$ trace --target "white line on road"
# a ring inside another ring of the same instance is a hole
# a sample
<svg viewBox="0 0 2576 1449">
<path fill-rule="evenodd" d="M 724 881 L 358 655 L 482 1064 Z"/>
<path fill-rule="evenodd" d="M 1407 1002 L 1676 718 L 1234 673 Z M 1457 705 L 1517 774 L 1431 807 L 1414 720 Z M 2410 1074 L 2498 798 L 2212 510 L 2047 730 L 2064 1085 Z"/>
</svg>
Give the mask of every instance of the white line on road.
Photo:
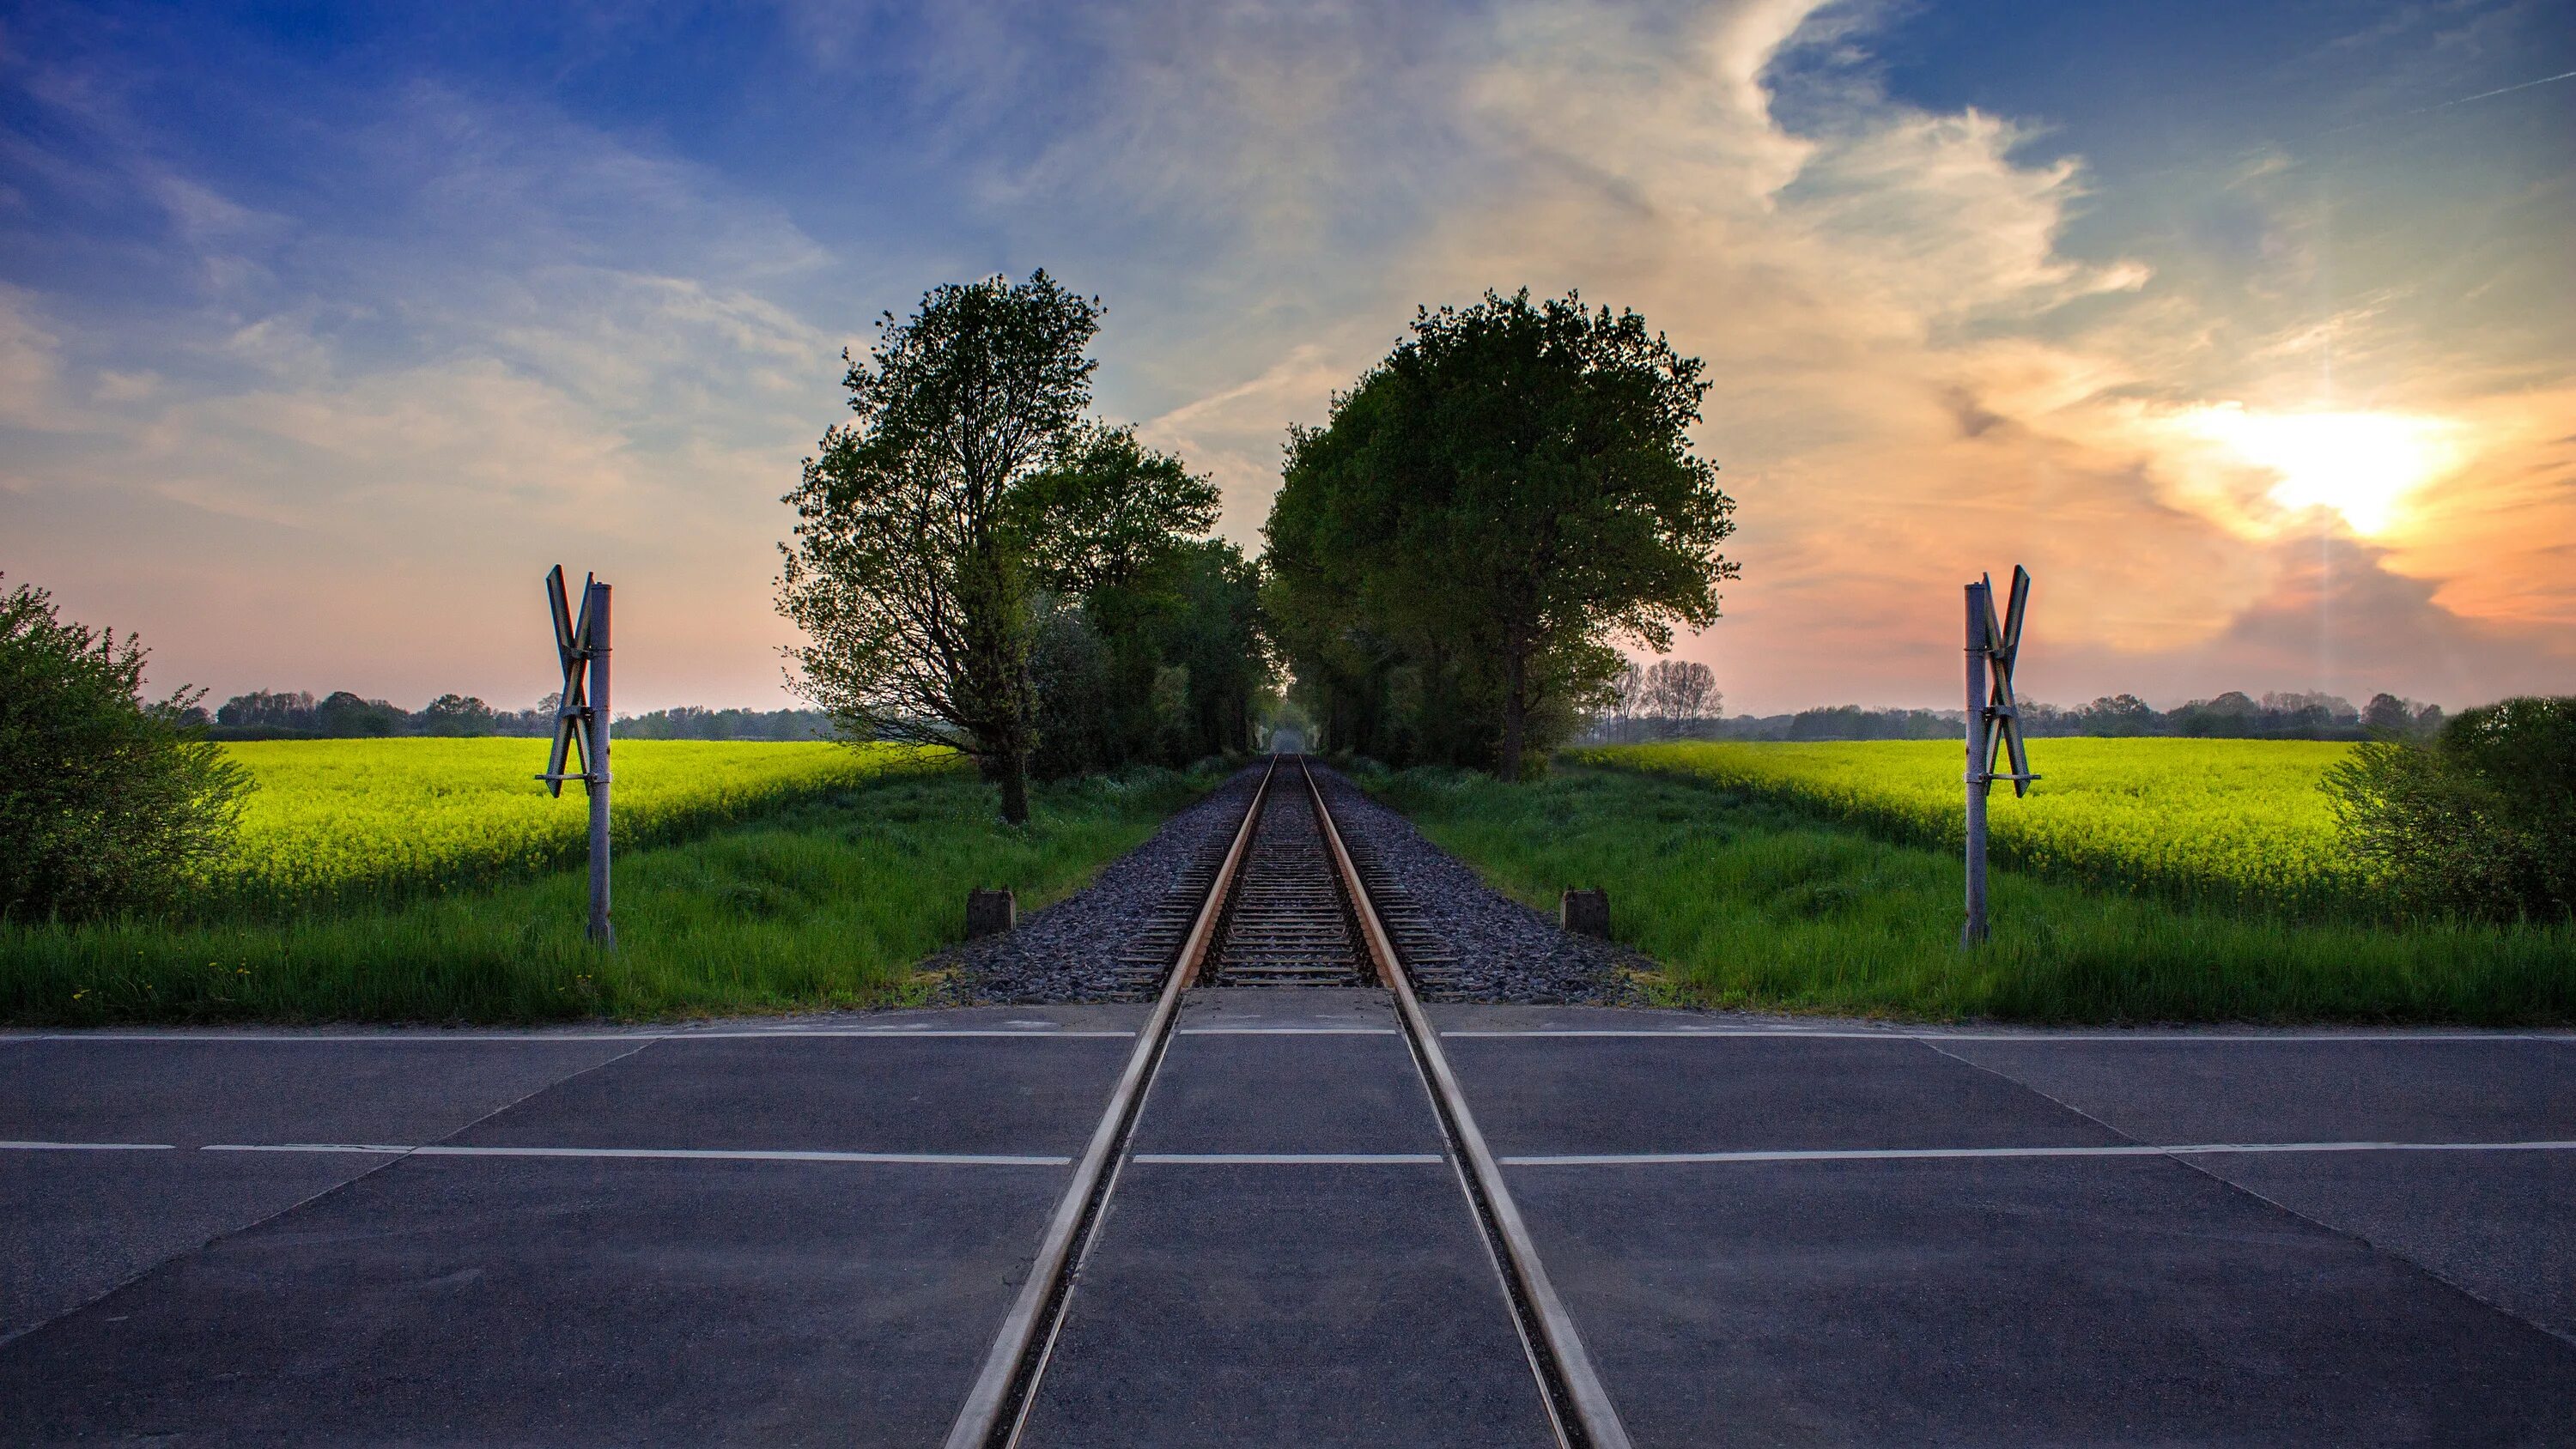
<svg viewBox="0 0 2576 1449">
<path fill-rule="evenodd" d="M 868 1028 L 864 1029 L 787 1029 L 756 1031 L 497 1033 L 464 1032 L 352 1034 L 290 1033 L 151 1033 L 63 1032 L 20 1034 L 7 1039 L 18 1041 L 119 1042 L 167 1044 L 216 1043 L 357 1043 L 390 1044 L 503 1043 L 534 1045 L 612 1041 L 679 1042 L 698 1040 L 905 1039 L 938 1038 L 1085 1039 L 1133 1039 L 1130 1030 L 1054 1029 L 950 1029 Z"/>
<path fill-rule="evenodd" d="M 333 1153 L 428 1157 L 505 1157 L 595 1159 L 639 1159 L 993 1166 L 1066 1166 L 1071 1158 L 1058 1155 L 1015 1155 L 736 1149 L 664 1149 L 367 1144 L 351 1143 L 293 1143 L 285 1144 L 212 1144 L 199 1149 L 208 1152 Z"/>
<path fill-rule="evenodd" d="M 1377 1165 L 1442 1164 L 1447 1158 L 1437 1153 L 1391 1153 L 1387 1154 L 1333 1153 L 1136 1153 L 1130 1158 L 1133 1163 L 1165 1165 Z"/>
<path fill-rule="evenodd" d="M 2479 1152 L 2576 1150 L 2576 1141 L 2549 1140 L 2498 1142 L 2390 1142 L 2372 1141 L 2153 1145 L 2143 1144 L 1970 1148 L 1772 1150 L 1647 1154 L 1578 1154 L 1510 1156 L 1499 1159 L 1508 1166 L 1629 1166 L 1937 1159 L 2184 1156 L 2234 1154 L 2368 1152 Z"/>
<path fill-rule="evenodd" d="M 164 1151 L 175 1150 L 174 1144 L 114 1142 L 70 1142 L 23 1140 L 0 1141 L 0 1150 L 19 1151 Z"/>
<path fill-rule="evenodd" d="M 2286 1033 L 2264 1035 L 2179 1032 L 2065 1033 L 2009 1032 L 1920 1032 L 1777 1029 L 1540 1029 L 1442 1030 L 1443 1039 L 1587 1038 L 1868 1040 L 1898 1042 L 2017 1042 L 2051 1044 L 2193 1043 L 2225 1045 L 2261 1045 L 2294 1042 L 2394 1044 L 2518 1042 L 2576 1043 L 2576 1033 L 2408 1033 L 2404 1032 Z"/>
</svg>

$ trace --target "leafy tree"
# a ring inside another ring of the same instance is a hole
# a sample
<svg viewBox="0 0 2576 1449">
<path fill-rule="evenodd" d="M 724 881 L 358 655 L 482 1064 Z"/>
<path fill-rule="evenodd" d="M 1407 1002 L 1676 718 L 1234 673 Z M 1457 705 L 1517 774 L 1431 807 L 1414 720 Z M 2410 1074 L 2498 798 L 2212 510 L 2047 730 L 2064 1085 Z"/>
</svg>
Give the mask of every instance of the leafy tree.
<svg viewBox="0 0 2576 1449">
<path fill-rule="evenodd" d="M 1420 698 L 1410 720 L 1424 754 L 1520 775 L 1534 739 L 1575 722 L 1577 709 L 1598 704 L 1624 664 L 1611 641 L 1628 638 L 1663 651 L 1677 622 L 1704 627 L 1718 617 L 1717 585 L 1737 571 L 1716 549 L 1731 532 L 1733 506 L 1687 438 L 1708 387 L 1700 360 L 1681 356 L 1636 313 L 1585 308 L 1577 295 L 1534 303 L 1527 292 L 1418 315 L 1406 340 L 1336 403 L 1324 429 L 1292 430 L 1285 479 L 1267 530 L 1282 643 L 1301 682 L 1312 675 L 1331 698 L 1329 727 L 1355 726 L 1336 742 L 1367 749 L 1366 736 L 1391 732 L 1388 703 L 1401 669 Z"/>
<path fill-rule="evenodd" d="M 420 711 L 419 725 L 423 733 L 435 736 L 477 736 L 492 733 L 495 719 L 494 710 L 478 698 L 449 693 L 438 696 Z"/>
<path fill-rule="evenodd" d="M 1131 429 L 1091 425 L 1079 431 L 1051 466 L 1022 481 L 1012 492 L 1012 518 L 1031 566 L 1050 591 L 1078 597 L 1132 582 L 1191 536 L 1206 534 L 1215 524 L 1220 492 L 1206 476 L 1189 474 L 1180 458 L 1142 447 Z"/>
<path fill-rule="evenodd" d="M 2413 712 L 2405 701 L 2383 691 L 2373 696 L 2361 713 L 2361 723 L 2367 729 L 2377 735 L 2399 735 L 2411 732 L 2413 725 Z"/>
<path fill-rule="evenodd" d="M 1676 739 L 1684 733 L 1684 722 L 1698 720 L 1713 710 L 1714 681 L 1713 672 L 1705 663 L 1660 659 L 1644 673 L 1643 692 L 1646 712 L 1665 721 L 1665 735 Z"/>
<path fill-rule="evenodd" d="M 215 712 L 215 722 L 227 727 L 306 730 L 311 728 L 316 699 L 308 692 L 274 692 L 255 690 L 227 699 Z"/>
<path fill-rule="evenodd" d="M 2162 725 L 2162 716 L 2134 694 L 2123 694 L 2099 697 L 2072 713 L 2085 732 L 2105 736 L 2131 736 L 2151 734 Z"/>
<path fill-rule="evenodd" d="M 2522 697 L 2452 716 L 2429 744 L 2384 737 L 2367 741 L 2327 773 L 2324 784 L 2349 843 L 2412 907 L 2486 917 L 2561 920 L 2576 916 L 2576 697 Z"/>
<path fill-rule="evenodd" d="M 61 621 L 47 592 L 21 584 L 0 598 L 0 918 L 83 917 L 164 904 L 181 892 L 196 869 L 229 847 L 249 780 L 220 750 L 177 723 L 204 693 L 183 688 L 155 704 L 142 698 L 142 676 L 148 653 L 135 637 Z"/>
<path fill-rule="evenodd" d="M 1257 572 L 1230 543 L 1221 540 L 1174 540 L 1124 583 L 1102 585 L 1079 597 L 1054 596 L 1031 660 L 1041 712 L 1037 770 L 1050 776 L 1141 761 L 1180 765 L 1205 756 L 1241 750 L 1252 741 L 1256 703 L 1271 688 L 1271 665 L 1259 632 Z"/>
<path fill-rule="evenodd" d="M 1042 600 L 1029 660 L 1037 703 L 1037 740 L 1031 767 L 1043 778 L 1062 778 L 1124 759 L 1119 736 L 1114 661 L 1108 645 L 1079 600 L 1050 595 Z"/>
<path fill-rule="evenodd" d="M 908 321 L 884 314 L 868 360 L 849 363 L 845 380 L 856 422 L 829 429 L 788 501 L 798 516 L 779 582 L 779 608 L 809 639 L 790 653 L 801 667 L 796 685 L 857 738 L 901 739 L 951 746 L 971 757 L 1000 788 L 1003 818 L 1016 824 L 1027 819 L 1026 770 L 1034 734 L 1035 704 L 1028 665 L 1035 610 L 1024 546 L 1029 512 L 1014 493 L 1034 475 L 1077 456 L 1095 361 L 1086 353 L 1103 309 L 1038 272 L 1019 285 L 1001 277 L 933 288 Z"/>
<path fill-rule="evenodd" d="M 405 712 L 382 699 L 368 700 L 348 691 L 336 691 L 326 697 L 315 707 L 312 718 L 315 732 L 331 738 L 361 738 L 390 736 L 400 732 L 407 721 Z"/>
</svg>

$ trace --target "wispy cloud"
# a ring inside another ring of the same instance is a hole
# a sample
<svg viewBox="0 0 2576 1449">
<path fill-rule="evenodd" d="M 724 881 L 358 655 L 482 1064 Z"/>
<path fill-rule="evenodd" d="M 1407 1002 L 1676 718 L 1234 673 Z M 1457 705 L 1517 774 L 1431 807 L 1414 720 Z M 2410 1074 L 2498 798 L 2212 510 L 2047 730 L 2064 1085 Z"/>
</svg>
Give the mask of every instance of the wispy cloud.
<svg viewBox="0 0 2576 1449">
<path fill-rule="evenodd" d="M 2501 152 L 2453 165 L 2409 155 L 2372 208 L 2338 203 L 2346 179 L 2296 138 L 2253 137 L 2195 165 L 2111 179 L 2040 116 L 1903 100 L 1873 50 L 1906 10 L 1805 0 L 1517 0 L 1447 5 L 1143 0 L 1119 6 L 777 6 L 783 37 L 706 125 L 623 96 L 606 122 L 531 81 L 401 68 L 365 90 L 237 100 L 261 168 L 228 171 L 149 114 L 150 77 L 77 57 L 18 68 L 43 123 L 0 135 L 0 222 L 27 231 L 36 196 L 84 208 L 150 285 L 48 284 L 0 269 L 0 488 L 20 558 L 144 624 L 186 671 L 224 686 L 351 683 L 405 697 L 458 686 L 513 700 L 542 687 L 542 660 L 496 665 L 525 631 L 524 581 L 558 556 L 630 582 L 639 703 L 762 699 L 774 689 L 767 582 L 795 460 L 841 412 L 836 354 L 859 321 L 940 281 L 1041 264 L 1109 301 L 1100 404 L 1220 479 L 1228 534 L 1255 543 L 1289 422 L 1315 423 L 1415 309 L 1523 285 L 1637 309 L 1712 367 L 1704 447 L 1744 506 L 1727 620 L 1682 650 L 1714 664 L 1734 708 L 1948 699 L 1959 581 L 2023 560 L 2042 580 L 2029 680 L 2045 696 L 2313 686 L 2472 698 L 2567 678 L 2576 612 L 2576 327 L 2557 306 L 2571 189 Z M 2330 124 L 2445 99 L 2528 19 L 2476 5 L 2408 13 L 2293 77 L 2321 93 L 2375 45 L 2416 57 L 2347 87 Z M 2333 491 L 2207 425 L 2213 416 L 2263 419 L 2248 436 L 2294 438 L 2332 412 L 2421 420 L 2449 449 L 2415 479 L 2380 479 L 2387 513 L 2302 506 Z M 363 638 L 308 600 L 373 592 L 380 625 Z M 615 27 L 581 32 L 601 52 L 642 43 Z"/>
</svg>

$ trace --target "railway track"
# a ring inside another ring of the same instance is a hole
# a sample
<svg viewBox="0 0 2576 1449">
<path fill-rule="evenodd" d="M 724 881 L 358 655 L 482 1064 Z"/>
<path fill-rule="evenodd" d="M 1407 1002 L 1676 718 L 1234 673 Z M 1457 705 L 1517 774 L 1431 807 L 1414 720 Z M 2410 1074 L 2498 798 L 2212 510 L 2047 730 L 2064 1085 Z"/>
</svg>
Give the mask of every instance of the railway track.
<svg viewBox="0 0 2576 1449">
<path fill-rule="evenodd" d="M 1121 974 L 1155 995 L 1152 1013 L 1049 1226 L 1031 1270 L 946 1441 L 949 1449 L 1002 1449 L 1022 1443 L 1094 1240 L 1129 1160 L 1131 1133 L 1168 1056 L 1184 999 L 1193 991 L 1223 988 L 1381 988 L 1391 1000 L 1416 1078 L 1432 1104 L 1466 1210 L 1472 1214 L 1509 1312 L 1554 1444 L 1623 1449 L 1629 1442 L 1585 1348 L 1556 1293 L 1420 1004 L 1415 976 L 1436 988 L 1455 961 L 1398 888 L 1343 838 L 1305 758 L 1274 755 L 1231 837 L 1208 849 L 1175 881 L 1155 922 L 1120 954 Z"/>
</svg>

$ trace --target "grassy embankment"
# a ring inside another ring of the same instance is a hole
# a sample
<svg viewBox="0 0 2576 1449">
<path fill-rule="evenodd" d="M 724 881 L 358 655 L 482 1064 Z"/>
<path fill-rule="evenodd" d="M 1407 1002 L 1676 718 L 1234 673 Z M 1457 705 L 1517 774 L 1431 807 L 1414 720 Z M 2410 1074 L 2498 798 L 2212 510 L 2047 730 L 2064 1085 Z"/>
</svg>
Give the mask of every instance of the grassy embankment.
<svg viewBox="0 0 2576 1449">
<path fill-rule="evenodd" d="M 2254 742 L 2049 740 L 2034 746 L 2035 768 L 2047 776 L 2028 798 L 1996 797 L 1993 942 L 1974 954 L 1959 950 L 1958 747 L 1944 744 L 1674 745 L 1579 752 L 1575 766 L 1530 786 L 1427 770 L 1380 778 L 1373 787 L 1440 844 L 1470 860 L 1500 889 L 1547 909 L 1565 885 L 1607 885 L 1618 938 L 1665 964 L 1658 990 L 1679 1003 L 1936 1019 L 1975 1016 L 2058 1022 L 2321 1021 L 2525 1024 L 2576 1021 L 2576 929 L 2388 921 L 2340 853 L 2315 778 L 2343 746 Z"/>
<path fill-rule="evenodd" d="M 958 936 L 970 886 L 1011 884 L 1026 910 L 1073 890 L 1212 782 L 1159 772 L 1037 789 L 1030 825 L 1014 831 L 996 822 L 990 789 L 947 760 L 896 747 L 639 741 L 618 745 L 617 951 L 603 954 L 585 944 L 584 804 L 578 786 L 551 800 L 529 776 L 542 767 L 543 742 L 496 740 L 272 743 L 231 747 L 257 778 L 237 851 L 185 917 L 69 926 L 0 924 L 0 1018 L 18 1024 L 336 1020 L 510 1022 L 888 1005 L 922 996 L 913 963 Z"/>
</svg>

